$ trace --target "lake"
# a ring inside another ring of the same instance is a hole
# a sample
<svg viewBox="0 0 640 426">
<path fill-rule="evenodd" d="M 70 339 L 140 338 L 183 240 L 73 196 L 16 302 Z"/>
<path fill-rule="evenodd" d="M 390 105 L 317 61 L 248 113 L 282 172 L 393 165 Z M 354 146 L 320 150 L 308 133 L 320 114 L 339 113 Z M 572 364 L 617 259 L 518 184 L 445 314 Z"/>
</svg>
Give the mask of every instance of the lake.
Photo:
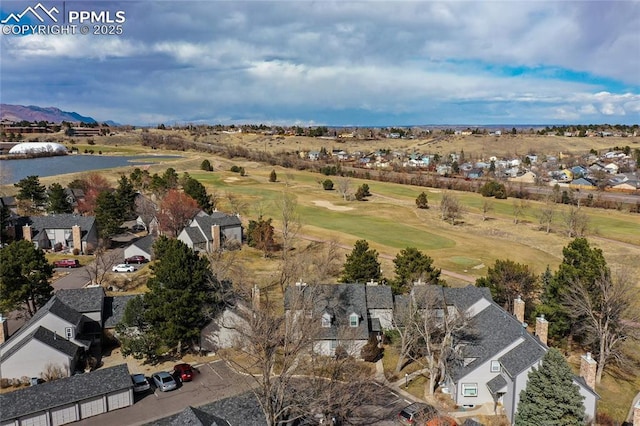
<svg viewBox="0 0 640 426">
<path fill-rule="evenodd" d="M 81 172 L 127 166 L 140 166 L 150 164 L 157 164 L 156 160 L 164 160 L 180 158 L 180 156 L 166 155 L 111 156 L 101 155 L 88 155 L 75 154 L 71 155 L 26 159 L 4 160 L 0 160 L 0 170 L 2 168 L 3 184 L 13 184 L 28 176 L 35 175 L 42 177 L 53 176 L 61 174 Z M 148 160 L 153 157 L 153 161 Z"/>
</svg>

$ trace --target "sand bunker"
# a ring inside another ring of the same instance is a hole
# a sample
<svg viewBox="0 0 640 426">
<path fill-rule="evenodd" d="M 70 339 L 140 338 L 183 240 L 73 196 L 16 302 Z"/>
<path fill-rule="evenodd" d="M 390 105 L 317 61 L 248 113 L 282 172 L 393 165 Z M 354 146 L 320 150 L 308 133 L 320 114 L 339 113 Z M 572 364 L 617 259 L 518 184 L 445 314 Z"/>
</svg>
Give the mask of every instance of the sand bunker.
<svg viewBox="0 0 640 426">
<path fill-rule="evenodd" d="M 341 206 L 337 206 L 332 203 L 328 201 L 323 201 L 317 200 L 312 202 L 314 203 L 313 204 L 320 207 L 324 207 L 330 210 L 335 211 L 346 211 L 353 210 L 353 208 L 351 207 Z"/>
<path fill-rule="evenodd" d="M 224 178 L 224 182 L 228 183 L 232 183 L 237 181 L 240 179 L 236 177 L 229 177 L 225 179 Z"/>
</svg>

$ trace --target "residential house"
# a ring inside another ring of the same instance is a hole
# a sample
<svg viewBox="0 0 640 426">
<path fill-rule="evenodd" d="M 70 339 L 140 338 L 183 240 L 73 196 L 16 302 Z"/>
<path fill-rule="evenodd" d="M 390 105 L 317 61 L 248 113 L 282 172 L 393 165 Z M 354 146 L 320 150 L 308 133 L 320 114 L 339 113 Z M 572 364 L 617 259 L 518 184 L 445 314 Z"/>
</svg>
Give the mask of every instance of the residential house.
<svg viewBox="0 0 640 426">
<path fill-rule="evenodd" d="M 73 214 L 55 214 L 46 216 L 33 216 L 22 218 L 22 239 L 32 241 L 37 248 L 48 250 L 52 250 L 79 249 L 80 253 L 87 254 L 92 253 L 98 244 L 98 231 L 95 217 L 91 216 L 84 216 Z"/>
<path fill-rule="evenodd" d="M 11 196 L 3 196 L 1 197 L 0 198 L 0 207 L 8 209 L 10 213 L 17 214 L 17 207 L 18 209 L 17 203 L 15 197 Z"/>
<path fill-rule="evenodd" d="M 189 224 L 181 231 L 177 238 L 191 248 L 197 251 L 211 252 L 219 250 L 226 247 L 241 246 L 243 235 L 242 224 L 238 215 L 231 215 L 216 211 L 214 211 L 211 215 L 201 212 L 193 218 Z"/>
<path fill-rule="evenodd" d="M 3 426 L 40 425 L 61 425 L 74 422 L 111 411 L 133 405 L 134 399 L 130 374 L 126 363 L 86 373 L 35 385 L 7 393 L 0 394 L 0 422 Z"/>
<path fill-rule="evenodd" d="M 388 329 L 391 325 L 391 319 L 390 314 L 393 308 L 393 299 L 390 287 L 371 282 L 367 284 L 324 284 L 309 286 L 303 283 L 288 287 L 285 293 L 285 314 L 311 315 L 316 318 L 320 327 L 317 338 L 313 344 L 314 351 L 320 354 L 329 356 L 334 355 L 337 347 L 343 347 L 352 355 L 359 357 L 361 350 L 371 337 L 380 336 L 383 330 Z M 294 312 L 301 308 L 294 305 L 300 294 L 304 302 L 303 312 Z"/>
<path fill-rule="evenodd" d="M 138 239 L 124 249 L 124 257 L 127 258 L 138 255 L 143 256 L 148 260 L 153 260 L 153 245 L 156 239 L 155 235 L 150 234 Z"/>
<path fill-rule="evenodd" d="M 581 178 L 575 179 L 570 182 L 569 185 L 570 188 L 581 189 L 596 189 L 596 187 L 592 181 L 586 178 L 582 177 Z"/>
<path fill-rule="evenodd" d="M 482 404 L 493 403 L 497 410 L 500 404 L 510 422 L 514 421 L 521 391 L 527 386 L 528 374 L 532 368 L 539 366 L 544 355 L 548 349 L 546 345 L 548 323 L 542 316 L 536 320 L 536 336 L 531 335 L 525 328 L 524 319 L 524 302 L 518 298 L 514 303 L 514 316 L 507 312 L 493 301 L 488 289 L 471 286 L 463 288 L 445 288 L 429 286 L 433 294 L 432 309 L 440 305 L 444 315 L 454 315 L 468 318 L 467 336 L 464 341 L 454 342 L 455 354 L 449 361 L 451 366 L 445 376 L 444 387 L 458 406 L 473 406 Z M 595 409 L 598 396 L 593 389 L 595 385 L 595 372 L 591 358 L 586 361 L 585 373 L 574 380 L 585 397 L 584 403 L 587 415 L 590 419 L 595 419 Z M 404 302 L 409 299 L 405 295 Z"/>
<path fill-rule="evenodd" d="M 64 190 L 66 197 L 66 199 L 72 207 L 74 212 L 78 214 L 78 208 L 81 203 L 85 201 L 85 194 L 83 189 L 77 188 L 65 188 Z"/>
</svg>

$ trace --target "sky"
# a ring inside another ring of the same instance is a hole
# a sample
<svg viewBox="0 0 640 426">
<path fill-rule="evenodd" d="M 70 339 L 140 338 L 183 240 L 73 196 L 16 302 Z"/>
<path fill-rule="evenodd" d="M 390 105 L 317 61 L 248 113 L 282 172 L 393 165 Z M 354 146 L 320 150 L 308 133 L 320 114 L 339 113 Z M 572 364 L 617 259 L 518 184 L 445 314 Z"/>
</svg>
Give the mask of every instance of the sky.
<svg viewBox="0 0 640 426">
<path fill-rule="evenodd" d="M 640 1 L 390 1 L 206 1 L 40 2 L 1 2 L 0 21 L 6 21 L 0 36 L 0 98 L 2 103 L 56 107 L 105 121 L 145 126 L 186 123 L 357 126 L 544 124 L 640 124 Z M 74 34 L 36 34 L 22 30 L 21 25 L 40 24 L 30 11 L 16 18 L 30 6 L 40 13 L 46 27 L 76 25 Z M 95 12 L 92 20 L 79 21 L 79 12 Z M 57 19 L 57 24 L 41 12 L 46 9 Z M 92 34 L 96 30 L 120 34 Z"/>
</svg>

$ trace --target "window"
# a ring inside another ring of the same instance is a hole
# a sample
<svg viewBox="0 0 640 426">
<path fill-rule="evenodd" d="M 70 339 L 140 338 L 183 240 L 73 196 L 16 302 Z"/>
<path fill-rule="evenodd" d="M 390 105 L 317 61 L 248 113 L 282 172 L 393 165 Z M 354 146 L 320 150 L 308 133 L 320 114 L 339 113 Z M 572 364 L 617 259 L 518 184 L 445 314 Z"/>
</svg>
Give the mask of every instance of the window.
<svg viewBox="0 0 640 426">
<path fill-rule="evenodd" d="M 462 395 L 466 397 L 477 397 L 478 393 L 478 388 L 477 383 L 466 383 L 468 384 L 463 383 L 461 386 L 462 388 Z"/>
<path fill-rule="evenodd" d="M 72 339 L 73 337 L 73 328 L 71 327 L 66 327 L 65 330 L 65 335 L 67 339 Z"/>
<path fill-rule="evenodd" d="M 491 364 L 490 371 L 493 373 L 497 373 L 501 371 L 501 367 L 499 361 L 493 360 L 492 359 Z"/>
<path fill-rule="evenodd" d="M 349 316 L 349 321 L 350 327 L 358 327 L 359 323 L 359 318 L 357 314 L 353 313 Z"/>
<path fill-rule="evenodd" d="M 323 325 L 321 326 L 326 328 L 331 327 L 331 316 L 330 314 L 325 312 L 322 316 L 321 323 Z"/>
</svg>

